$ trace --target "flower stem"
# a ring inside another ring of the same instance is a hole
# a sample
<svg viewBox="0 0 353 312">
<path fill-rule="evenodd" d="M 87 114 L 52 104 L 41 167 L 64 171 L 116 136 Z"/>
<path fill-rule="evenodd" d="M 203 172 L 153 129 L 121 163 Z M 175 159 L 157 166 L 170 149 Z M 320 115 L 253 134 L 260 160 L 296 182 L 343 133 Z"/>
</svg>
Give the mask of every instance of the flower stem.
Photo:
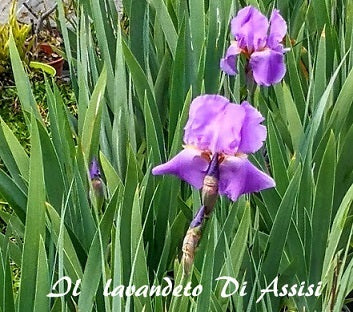
<svg viewBox="0 0 353 312">
<path fill-rule="evenodd" d="M 247 66 L 246 74 L 246 78 L 247 94 L 247 101 L 250 103 L 254 103 L 254 98 L 256 87 L 257 86 L 255 82 L 253 77 L 253 73 L 248 64 Z"/>
</svg>

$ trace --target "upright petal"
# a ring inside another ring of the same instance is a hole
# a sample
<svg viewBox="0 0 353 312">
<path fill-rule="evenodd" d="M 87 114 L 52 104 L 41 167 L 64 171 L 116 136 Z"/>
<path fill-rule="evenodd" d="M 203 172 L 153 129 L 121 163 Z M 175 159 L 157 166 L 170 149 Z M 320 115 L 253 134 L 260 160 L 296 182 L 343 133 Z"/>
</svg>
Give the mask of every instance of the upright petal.
<svg viewBox="0 0 353 312">
<path fill-rule="evenodd" d="M 255 8 L 251 6 L 247 6 L 239 11 L 236 17 L 233 18 L 231 22 L 231 33 L 239 43 L 239 47 L 243 48 L 243 49 L 247 48 L 249 53 L 262 48 L 265 46 L 267 37 L 268 29 L 269 25 L 268 20 L 264 15 Z"/>
<path fill-rule="evenodd" d="M 270 30 L 269 35 L 267 41 L 267 46 L 273 49 L 275 49 L 285 36 L 287 31 L 287 25 L 285 21 L 279 13 L 279 10 L 273 10 L 270 20 Z"/>
<path fill-rule="evenodd" d="M 252 106 L 248 102 L 244 101 L 241 105 L 245 110 L 246 114 L 241 132 L 241 141 L 239 146 L 238 151 L 239 152 L 247 154 L 253 153 L 259 150 L 263 144 L 266 139 L 267 134 L 266 127 L 260 124 L 264 119 L 264 118 L 259 111 Z"/>
<path fill-rule="evenodd" d="M 231 46 L 227 49 L 225 57 L 221 59 L 220 63 L 220 67 L 223 71 L 229 75 L 233 75 L 237 74 L 237 68 L 236 70 L 237 62 L 237 57 L 241 52 L 241 50 L 236 42 L 235 42 L 230 45 Z"/>
<path fill-rule="evenodd" d="M 232 156 L 230 157 L 226 157 L 220 166 L 219 193 L 228 197 L 233 201 L 235 201 L 242 195 L 248 193 L 258 192 L 265 189 L 275 187 L 275 181 L 269 176 L 255 167 L 246 157 L 236 157 Z"/>
<path fill-rule="evenodd" d="M 199 190 L 202 186 L 206 171 L 208 167 L 208 161 L 201 156 L 201 151 L 193 148 L 186 148 L 183 150 L 170 160 L 165 163 L 155 167 L 152 170 L 152 174 L 155 175 L 171 174 L 176 176 L 190 184 Z"/>
<path fill-rule="evenodd" d="M 253 72 L 253 77 L 257 84 L 267 86 L 280 82 L 283 78 L 286 72 L 286 68 L 284 62 L 284 57 L 283 53 L 273 50 L 269 49 L 265 49 L 265 50 L 253 53 L 250 59 L 250 66 Z"/>
<path fill-rule="evenodd" d="M 203 95 L 194 99 L 190 106 L 189 119 L 185 127 L 184 142 L 189 145 L 193 145 L 202 150 L 208 150 L 213 153 L 217 152 L 231 154 L 236 153 L 241 139 L 241 130 L 245 115 L 245 110 L 238 104 L 229 103 L 229 100 L 224 97 L 217 95 Z"/>
</svg>

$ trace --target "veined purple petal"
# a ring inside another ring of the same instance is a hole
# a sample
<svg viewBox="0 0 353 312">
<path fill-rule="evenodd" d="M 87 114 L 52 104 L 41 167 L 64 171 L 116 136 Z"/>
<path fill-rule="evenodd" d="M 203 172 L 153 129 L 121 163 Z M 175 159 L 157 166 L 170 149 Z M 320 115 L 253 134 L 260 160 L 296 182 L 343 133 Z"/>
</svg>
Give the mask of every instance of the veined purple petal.
<svg viewBox="0 0 353 312">
<path fill-rule="evenodd" d="M 190 106 L 189 119 L 185 127 L 184 141 L 186 144 L 195 146 L 202 150 L 207 150 L 213 153 L 220 152 L 218 153 L 234 154 L 237 152 L 241 137 L 241 130 L 245 116 L 245 110 L 240 105 L 231 103 L 224 97 L 217 95 L 203 95 L 194 99 Z"/>
<path fill-rule="evenodd" d="M 202 187 L 204 178 L 208 167 L 209 162 L 205 158 L 201 157 L 201 151 L 193 148 L 185 148 L 173 158 L 167 162 L 156 167 L 152 169 L 152 174 L 155 175 L 171 174 L 176 176 L 190 184 L 199 190 Z"/>
<path fill-rule="evenodd" d="M 241 105 L 245 110 L 246 114 L 241 132 L 241 141 L 239 146 L 238 151 L 239 152 L 247 154 L 253 153 L 259 150 L 263 144 L 266 139 L 267 134 L 266 127 L 260 124 L 264 119 L 264 118 L 259 111 L 252 106 L 248 102 L 244 101 Z"/>
<path fill-rule="evenodd" d="M 223 71 L 229 75 L 234 75 L 238 73 L 237 70 L 237 56 L 241 53 L 241 49 L 238 46 L 236 42 L 233 42 L 229 47 L 226 52 L 226 53 L 225 57 L 221 59 L 220 63 L 220 67 Z"/>
<path fill-rule="evenodd" d="M 275 181 L 269 176 L 255 167 L 246 157 L 239 157 L 231 156 L 225 158 L 220 167 L 219 193 L 228 197 L 233 201 L 235 201 L 242 195 L 248 193 L 258 192 L 265 189 L 275 187 Z"/>
<path fill-rule="evenodd" d="M 255 52 L 251 55 L 250 62 L 250 66 L 253 72 L 254 79 L 258 85 L 271 86 L 269 85 L 275 84 L 281 81 L 285 75 L 286 69 L 284 62 L 284 57 L 283 53 L 274 50 L 268 49 L 262 50 L 264 51 Z"/>
<path fill-rule="evenodd" d="M 231 32 L 232 34 L 238 42 L 239 46 L 244 49 L 246 48 L 251 53 L 252 51 L 260 49 L 264 47 L 266 43 L 267 36 L 269 24 L 268 19 L 260 12 L 255 8 L 251 6 L 247 6 L 239 11 L 236 17 L 233 18 L 231 22 Z"/>
<path fill-rule="evenodd" d="M 270 22 L 270 28 L 269 35 L 267 41 L 267 46 L 271 48 L 272 49 L 276 49 L 280 42 L 282 41 L 286 34 L 287 30 L 287 25 L 285 21 L 279 13 L 279 10 L 273 10 L 271 15 Z"/>
</svg>

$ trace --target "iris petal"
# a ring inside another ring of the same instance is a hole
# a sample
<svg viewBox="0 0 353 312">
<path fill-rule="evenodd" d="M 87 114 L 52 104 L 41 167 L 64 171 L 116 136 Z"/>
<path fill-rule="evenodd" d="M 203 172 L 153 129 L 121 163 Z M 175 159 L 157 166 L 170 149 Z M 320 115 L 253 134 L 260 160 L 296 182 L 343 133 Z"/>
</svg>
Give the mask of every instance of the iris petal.
<svg viewBox="0 0 353 312">
<path fill-rule="evenodd" d="M 287 30 L 287 25 L 285 21 L 279 13 L 279 10 L 273 10 L 270 20 L 270 30 L 269 35 L 267 41 L 267 46 L 273 49 L 276 49 L 280 42 L 282 41 L 286 34 Z"/>
<path fill-rule="evenodd" d="M 247 6 L 239 11 L 236 17 L 233 18 L 231 22 L 231 33 L 239 43 L 239 47 L 243 48 L 247 48 L 249 52 L 259 49 L 263 48 L 265 46 L 266 42 L 269 25 L 268 19 L 260 12 L 255 8 L 251 6 Z"/>
<path fill-rule="evenodd" d="M 217 152 L 220 153 L 233 154 L 237 152 L 241 139 L 241 128 L 242 128 L 245 116 L 245 110 L 238 104 L 230 103 L 228 99 L 222 96 L 216 95 L 203 95 L 194 99 L 190 107 L 189 119 L 185 127 L 184 142 L 189 145 L 197 146 L 200 150 L 207 150 L 213 153 Z"/>
<path fill-rule="evenodd" d="M 257 192 L 268 188 L 275 187 L 275 183 L 273 179 L 263 172 L 258 169 L 245 157 L 238 157 L 232 156 L 230 157 L 226 157 L 220 166 L 219 194 L 228 196 L 232 201 L 236 201 L 241 195 L 248 193 Z"/>
<path fill-rule="evenodd" d="M 246 101 L 240 105 L 245 109 L 246 114 L 241 132 L 241 141 L 238 150 L 238 152 L 242 153 L 247 154 L 253 153 L 257 151 L 262 147 L 263 143 L 266 139 L 267 134 L 266 127 L 260 124 L 264 119 L 260 112 L 253 107 Z"/>
<path fill-rule="evenodd" d="M 186 148 L 183 150 L 170 160 L 165 163 L 155 167 L 151 170 L 153 175 L 171 174 L 176 176 L 190 184 L 199 190 L 202 186 L 206 171 L 208 167 L 208 162 L 205 158 L 201 157 L 201 151 L 193 148 Z"/>
<path fill-rule="evenodd" d="M 227 49 L 225 57 L 221 59 L 220 63 L 220 67 L 223 71 L 229 75 L 234 75 L 238 73 L 236 68 L 237 62 L 237 57 L 241 52 L 242 50 L 238 47 L 237 43 L 234 43 Z"/>
<path fill-rule="evenodd" d="M 257 84 L 267 86 L 280 82 L 283 78 L 286 72 L 286 68 L 284 62 L 284 57 L 283 53 L 274 50 L 266 49 L 266 50 L 255 52 L 251 55 L 250 62 L 250 66 L 253 72 L 253 77 Z"/>
</svg>

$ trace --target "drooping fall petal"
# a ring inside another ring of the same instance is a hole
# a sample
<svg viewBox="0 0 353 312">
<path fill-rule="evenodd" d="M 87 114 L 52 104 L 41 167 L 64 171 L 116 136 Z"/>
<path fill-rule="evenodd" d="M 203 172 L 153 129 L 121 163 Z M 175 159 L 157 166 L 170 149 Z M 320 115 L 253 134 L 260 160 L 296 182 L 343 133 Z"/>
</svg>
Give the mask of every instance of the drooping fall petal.
<svg viewBox="0 0 353 312">
<path fill-rule="evenodd" d="M 267 86 L 280 82 L 283 78 L 286 72 L 286 68 L 284 62 L 284 53 L 269 49 L 262 50 L 264 51 L 255 52 L 251 55 L 250 62 L 250 66 L 253 72 L 253 77 L 257 84 Z"/>
<path fill-rule="evenodd" d="M 275 187 L 275 181 L 269 176 L 255 167 L 246 157 L 239 157 L 231 156 L 225 158 L 220 167 L 219 193 L 228 197 L 235 202 L 241 195 L 248 193 L 257 192 L 268 188 Z"/>
<path fill-rule="evenodd" d="M 238 47 L 237 43 L 232 43 L 228 49 L 227 49 L 225 57 L 221 59 L 220 64 L 221 69 L 226 73 L 229 75 L 234 75 L 238 73 L 237 68 L 237 56 L 241 53 L 241 49 Z"/>
<path fill-rule="evenodd" d="M 193 148 L 185 148 L 173 158 L 167 162 L 156 167 L 152 169 L 152 174 L 157 175 L 167 174 L 171 174 L 176 176 L 190 184 L 199 190 L 202 187 L 205 174 L 208 167 L 208 161 L 201 156 L 201 151 Z"/>
</svg>

